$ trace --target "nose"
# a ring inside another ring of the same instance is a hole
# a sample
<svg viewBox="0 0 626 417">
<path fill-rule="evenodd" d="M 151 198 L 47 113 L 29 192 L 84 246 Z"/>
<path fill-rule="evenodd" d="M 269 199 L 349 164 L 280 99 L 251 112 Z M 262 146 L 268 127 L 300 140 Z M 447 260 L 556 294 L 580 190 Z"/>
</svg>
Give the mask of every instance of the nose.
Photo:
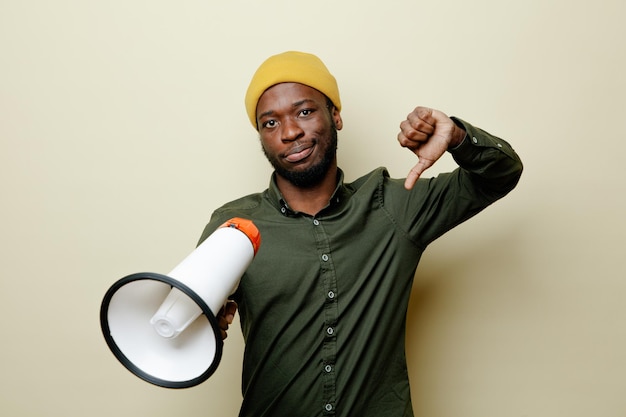
<svg viewBox="0 0 626 417">
<path fill-rule="evenodd" d="M 299 125 L 297 121 L 292 118 L 286 118 L 282 124 L 282 142 L 289 142 L 294 141 L 304 136 L 304 132 L 300 125 Z"/>
</svg>

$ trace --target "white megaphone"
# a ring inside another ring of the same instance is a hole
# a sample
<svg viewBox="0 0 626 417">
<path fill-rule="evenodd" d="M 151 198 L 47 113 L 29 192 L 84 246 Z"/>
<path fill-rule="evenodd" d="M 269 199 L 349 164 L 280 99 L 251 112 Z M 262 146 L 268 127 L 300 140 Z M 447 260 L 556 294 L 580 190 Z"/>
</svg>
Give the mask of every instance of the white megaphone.
<svg viewBox="0 0 626 417">
<path fill-rule="evenodd" d="M 124 277 L 111 286 L 103 299 L 100 312 L 100 321 L 105 340 L 116 358 L 130 371 L 147 382 L 167 388 L 185 388 L 197 385 L 210 377 L 217 368 L 221 359 L 223 343 L 216 316 L 228 298 L 236 289 L 242 276 L 255 256 L 261 241 L 260 232 L 250 220 L 234 218 L 225 223 L 206 239 L 173 270 L 167 275 L 152 273 L 138 273 Z"/>
</svg>

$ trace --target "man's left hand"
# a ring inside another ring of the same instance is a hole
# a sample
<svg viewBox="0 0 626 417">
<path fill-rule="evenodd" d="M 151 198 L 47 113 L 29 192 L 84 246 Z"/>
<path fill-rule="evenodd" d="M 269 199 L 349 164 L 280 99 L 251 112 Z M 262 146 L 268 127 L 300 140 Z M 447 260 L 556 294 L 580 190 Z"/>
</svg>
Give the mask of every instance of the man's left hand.
<svg viewBox="0 0 626 417">
<path fill-rule="evenodd" d="M 434 164 L 447 150 L 460 144 L 465 136 L 465 131 L 459 127 L 446 115 L 440 111 L 424 107 L 417 107 L 408 115 L 406 120 L 401 123 L 398 138 L 400 145 L 411 150 L 418 158 L 418 162 L 410 171 L 406 178 L 405 189 L 411 189 L 423 172 Z"/>
</svg>

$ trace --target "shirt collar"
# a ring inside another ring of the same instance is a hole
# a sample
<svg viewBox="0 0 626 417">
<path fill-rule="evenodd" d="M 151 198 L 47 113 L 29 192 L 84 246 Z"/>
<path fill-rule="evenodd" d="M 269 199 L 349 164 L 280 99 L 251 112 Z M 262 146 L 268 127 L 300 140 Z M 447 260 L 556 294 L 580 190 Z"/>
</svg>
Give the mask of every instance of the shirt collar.
<svg viewBox="0 0 626 417">
<path fill-rule="evenodd" d="M 273 206 L 277 208 L 282 215 L 289 216 L 299 215 L 300 213 L 291 209 L 284 198 L 277 185 L 276 178 L 276 173 L 274 172 L 271 177 L 269 186 L 267 191 L 269 199 Z M 337 176 L 337 185 L 327 206 L 322 211 L 334 208 L 338 206 L 346 200 L 348 193 L 344 183 L 344 172 L 338 167 Z"/>
</svg>

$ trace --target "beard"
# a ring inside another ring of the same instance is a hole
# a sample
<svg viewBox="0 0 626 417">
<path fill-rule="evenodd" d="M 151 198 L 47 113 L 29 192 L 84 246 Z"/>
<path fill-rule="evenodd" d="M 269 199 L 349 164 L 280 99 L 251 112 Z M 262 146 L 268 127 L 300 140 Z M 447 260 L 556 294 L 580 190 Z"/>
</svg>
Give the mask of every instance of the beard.
<svg viewBox="0 0 626 417">
<path fill-rule="evenodd" d="M 263 145 L 262 148 L 266 157 L 274 169 L 276 173 L 294 185 L 301 188 L 311 188 L 321 183 L 325 177 L 329 169 L 332 165 L 336 155 L 338 140 L 338 136 L 337 129 L 333 127 L 331 129 L 328 145 L 325 150 L 320 161 L 314 165 L 305 170 L 291 170 L 280 164 L 279 160 L 275 155 L 269 154 Z"/>
</svg>

